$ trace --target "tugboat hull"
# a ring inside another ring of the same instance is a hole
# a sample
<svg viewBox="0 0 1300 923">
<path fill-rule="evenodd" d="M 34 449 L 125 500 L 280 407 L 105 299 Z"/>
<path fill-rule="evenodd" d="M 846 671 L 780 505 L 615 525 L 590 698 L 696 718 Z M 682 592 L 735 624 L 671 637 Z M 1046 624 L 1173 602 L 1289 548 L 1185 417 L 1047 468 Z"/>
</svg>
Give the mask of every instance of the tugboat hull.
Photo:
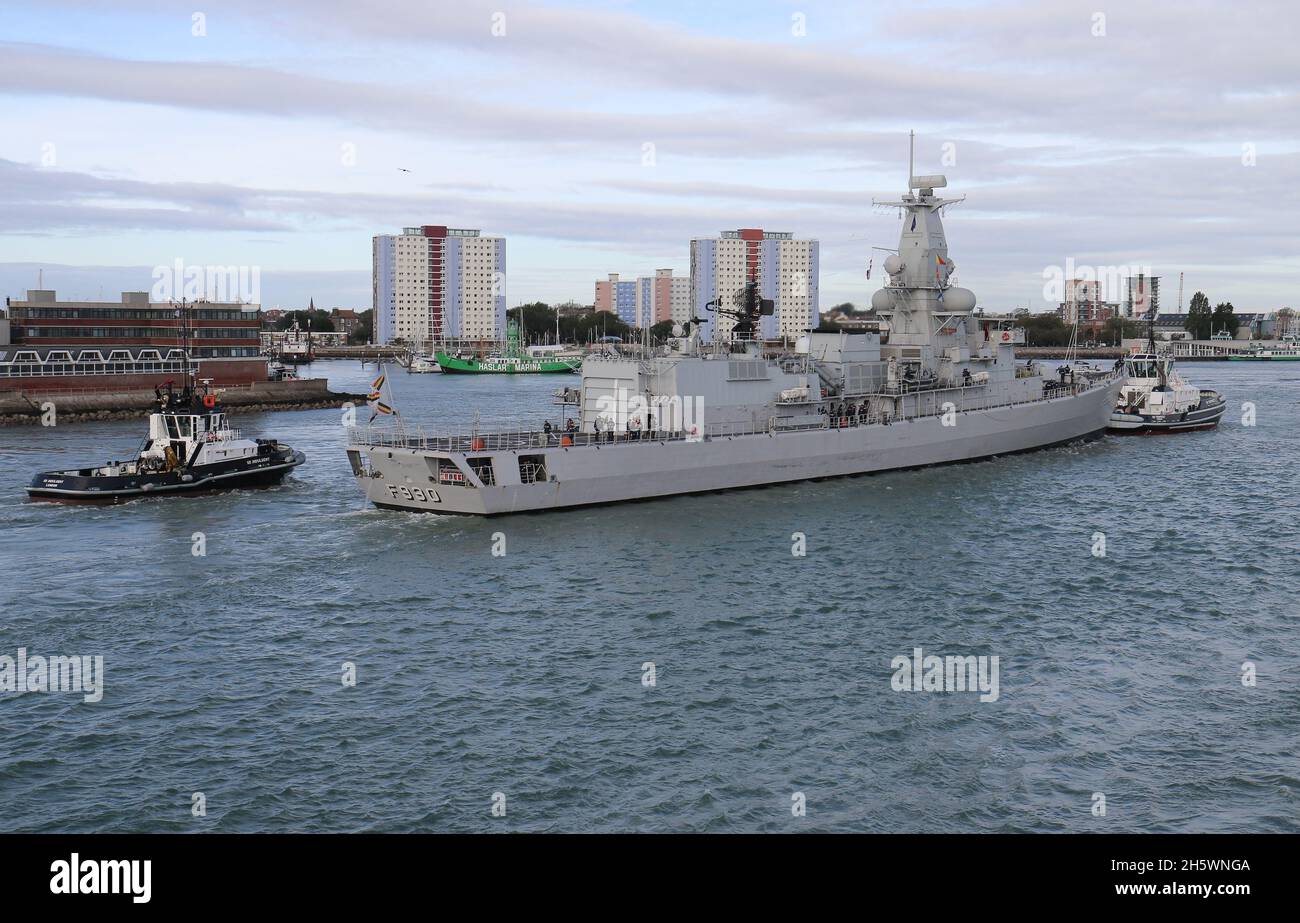
<svg viewBox="0 0 1300 923">
<path fill-rule="evenodd" d="M 1108 431 L 1117 434 L 1146 435 L 1171 433 L 1213 428 L 1217 426 L 1226 409 L 1226 404 L 1216 393 L 1213 399 L 1206 399 L 1197 407 L 1180 414 L 1161 416 L 1151 416 L 1117 410 L 1112 413 L 1107 425 Z"/>
<path fill-rule="evenodd" d="M 116 477 L 90 474 L 90 469 L 38 473 L 26 489 L 30 500 L 47 502 L 113 504 L 148 496 L 169 496 L 271 486 L 278 483 L 293 469 L 306 460 L 303 452 L 285 449 L 281 452 L 250 459 L 237 459 L 225 464 L 204 466 L 202 470 L 188 469 Z"/>
</svg>

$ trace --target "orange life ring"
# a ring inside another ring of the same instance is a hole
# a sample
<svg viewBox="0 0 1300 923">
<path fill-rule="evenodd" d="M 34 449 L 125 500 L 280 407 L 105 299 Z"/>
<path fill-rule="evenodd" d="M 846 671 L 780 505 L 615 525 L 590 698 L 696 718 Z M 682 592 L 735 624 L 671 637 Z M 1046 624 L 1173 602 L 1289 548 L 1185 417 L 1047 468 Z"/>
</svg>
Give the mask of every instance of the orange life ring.
<svg viewBox="0 0 1300 923">
<path fill-rule="evenodd" d="M 208 409 L 213 409 L 216 405 L 216 399 L 214 395 L 210 394 L 205 394 L 203 397 L 203 406 Z"/>
</svg>

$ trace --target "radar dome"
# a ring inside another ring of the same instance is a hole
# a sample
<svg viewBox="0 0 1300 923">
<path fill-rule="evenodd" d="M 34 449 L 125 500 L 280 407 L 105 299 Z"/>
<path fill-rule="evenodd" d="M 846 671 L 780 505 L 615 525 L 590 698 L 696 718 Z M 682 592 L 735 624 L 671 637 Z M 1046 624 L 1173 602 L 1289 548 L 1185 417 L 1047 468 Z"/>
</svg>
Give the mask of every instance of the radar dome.
<svg viewBox="0 0 1300 923">
<path fill-rule="evenodd" d="M 871 305 L 874 310 L 878 312 L 892 310 L 893 306 L 893 301 L 889 293 L 886 289 L 882 288 L 874 292 L 871 299 Z"/>
<path fill-rule="evenodd" d="M 897 275 L 903 271 L 905 265 L 901 257 L 896 254 L 892 254 L 885 259 L 884 266 L 885 271 L 890 275 Z"/>
<path fill-rule="evenodd" d="M 679 322 L 671 327 L 672 336 L 679 338 L 684 336 L 684 328 Z"/>
<path fill-rule="evenodd" d="M 960 287 L 952 287 L 944 290 L 943 307 L 953 311 L 970 311 L 976 306 L 976 296 L 971 290 Z"/>
</svg>

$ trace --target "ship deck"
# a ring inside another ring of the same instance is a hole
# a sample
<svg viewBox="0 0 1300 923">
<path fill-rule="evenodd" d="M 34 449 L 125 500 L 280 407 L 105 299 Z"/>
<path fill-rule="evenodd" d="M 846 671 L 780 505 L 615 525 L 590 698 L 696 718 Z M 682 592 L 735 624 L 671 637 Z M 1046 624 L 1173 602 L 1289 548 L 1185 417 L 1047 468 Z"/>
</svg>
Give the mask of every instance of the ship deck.
<svg viewBox="0 0 1300 923">
<path fill-rule="evenodd" d="M 717 439 L 896 424 L 911 420 L 941 416 L 945 411 L 943 404 L 936 400 L 919 412 L 898 416 L 880 413 L 877 409 L 848 416 L 825 414 L 819 422 L 802 424 L 784 423 L 776 415 L 761 423 L 729 423 L 707 424 L 695 430 L 615 431 L 590 432 L 554 430 L 550 433 L 526 427 L 492 431 L 430 432 L 419 426 L 376 427 L 368 426 L 351 427 L 348 431 L 348 445 L 375 448 L 395 448 L 445 453 L 471 453 L 508 450 L 559 448 L 582 448 L 615 445 L 663 443 L 685 441 L 709 441 Z M 1116 375 L 1110 374 L 1105 377 L 1063 386 L 1050 381 L 1041 396 L 1028 400 L 968 408 L 959 399 L 955 404 L 956 412 L 987 411 L 1069 397 L 1108 386 Z M 978 386 L 936 390 L 960 394 Z M 860 400 L 874 395 L 862 395 L 853 399 Z M 829 399 L 822 404 L 844 402 Z"/>
</svg>

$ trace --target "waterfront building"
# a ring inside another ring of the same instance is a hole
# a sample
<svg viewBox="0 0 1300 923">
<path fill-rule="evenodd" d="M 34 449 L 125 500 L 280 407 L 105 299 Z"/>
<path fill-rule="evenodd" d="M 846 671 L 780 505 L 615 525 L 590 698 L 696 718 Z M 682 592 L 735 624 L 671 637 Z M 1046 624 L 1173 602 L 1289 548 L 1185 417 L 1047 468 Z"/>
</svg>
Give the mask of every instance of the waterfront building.
<svg viewBox="0 0 1300 923">
<path fill-rule="evenodd" d="M 1100 281 L 1089 279 L 1071 279 L 1065 281 L 1065 300 L 1058 304 L 1057 312 L 1064 324 L 1071 326 L 1079 325 L 1081 336 L 1096 337 L 1109 319 L 1120 316 L 1120 303 L 1105 301 Z"/>
<path fill-rule="evenodd" d="M 620 273 L 609 273 L 607 280 L 598 280 L 595 284 L 595 311 L 613 313 L 630 326 L 638 326 L 637 317 L 637 282 L 633 280 L 620 280 Z"/>
<path fill-rule="evenodd" d="M 348 346 L 347 335 L 339 331 L 307 331 L 304 327 L 298 331 L 269 329 L 264 327 L 260 332 L 260 348 L 263 353 L 269 355 L 279 355 L 286 344 L 299 339 L 309 339 L 312 346 L 316 348 L 334 348 Z"/>
<path fill-rule="evenodd" d="M 656 270 L 653 276 L 640 276 L 633 280 L 623 280 L 619 273 L 610 273 L 607 279 L 595 282 L 595 310 L 613 313 L 630 326 L 638 328 L 646 328 L 665 321 L 688 322 L 691 315 L 691 285 L 689 277 L 675 277 L 671 268 Z"/>
<path fill-rule="evenodd" d="M 446 339 L 504 340 L 506 326 L 505 237 L 483 236 L 479 230 L 426 225 L 405 228 L 400 235 L 376 235 L 373 239 L 373 298 L 375 341 L 384 345 L 397 340 L 414 344 Z"/>
<path fill-rule="evenodd" d="M 1288 332 L 1285 328 L 1285 319 L 1280 323 L 1276 312 L 1235 312 L 1234 315 L 1239 324 L 1236 339 L 1242 340 L 1257 339 L 1272 339 L 1283 335 Z M 1191 335 L 1185 330 L 1188 314 L 1184 313 L 1161 313 L 1157 315 L 1154 325 L 1157 336 L 1163 338 L 1191 339 Z"/>
<path fill-rule="evenodd" d="M 691 278 L 673 276 L 673 269 L 656 269 L 654 276 L 642 276 L 637 279 L 636 327 L 651 327 L 658 323 L 669 322 L 684 324 L 691 319 Z"/>
<path fill-rule="evenodd" d="M 1124 316 L 1130 318 L 1146 318 L 1149 312 L 1154 311 L 1158 314 L 1160 309 L 1159 298 L 1159 288 L 1160 278 L 1139 273 L 1128 277 L 1126 298 L 1124 305 Z"/>
<path fill-rule="evenodd" d="M 859 311 L 851 308 L 847 309 L 842 306 L 837 306 L 820 315 L 821 327 L 826 327 L 850 331 L 876 331 L 879 327 L 879 321 L 872 310 Z"/>
<path fill-rule="evenodd" d="M 813 239 L 795 239 L 792 233 L 749 228 L 723 232 L 716 238 L 696 238 L 691 241 L 691 309 L 696 317 L 704 318 L 703 331 L 707 340 L 725 336 L 732 328 L 735 319 L 707 311 L 705 305 L 719 296 L 724 308 L 733 308 L 736 295 L 752 280 L 758 285 L 760 297 L 774 301 L 774 314 L 761 318 L 759 333 L 766 338 L 784 337 L 795 338 L 818 325 L 818 299 L 819 243 Z"/>
<path fill-rule="evenodd" d="M 333 308 L 330 313 L 330 318 L 334 325 L 334 330 L 342 335 L 345 343 L 360 324 L 361 320 L 360 312 L 352 309 Z"/>
<path fill-rule="evenodd" d="M 25 301 L 7 300 L 11 321 L 11 345 L 0 350 L 0 389 L 126 388 L 154 386 L 164 374 L 182 379 L 186 368 L 181 309 L 175 302 L 151 303 L 148 292 L 123 292 L 119 302 L 59 301 L 54 290 L 27 290 Z M 184 327 L 188 328 L 189 357 L 197 363 L 199 378 L 211 378 L 216 386 L 248 384 L 267 379 L 267 361 L 259 355 L 261 316 L 259 305 L 197 301 L 184 306 Z"/>
</svg>

